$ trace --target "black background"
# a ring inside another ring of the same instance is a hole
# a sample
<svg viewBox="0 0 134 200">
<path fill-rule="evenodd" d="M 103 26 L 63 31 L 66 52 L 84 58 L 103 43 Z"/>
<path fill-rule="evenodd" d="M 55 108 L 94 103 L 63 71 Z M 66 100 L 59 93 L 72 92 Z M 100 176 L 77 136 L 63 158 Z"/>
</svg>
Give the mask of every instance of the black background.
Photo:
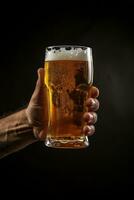
<svg viewBox="0 0 134 200">
<path fill-rule="evenodd" d="M 75 9 L 70 1 L 61 3 L 60 5 L 52 2 L 42 4 L 36 3 L 29 4 L 19 3 L 8 3 L 1 6 L 0 23 L 0 45 L 1 49 L 0 58 L 0 115 L 6 113 L 15 111 L 22 106 L 26 105 L 30 99 L 36 83 L 37 75 L 36 71 L 41 66 L 43 66 L 44 52 L 45 47 L 49 45 L 73 44 L 89 46 L 93 48 L 94 72 L 94 83 L 100 90 L 100 108 L 98 112 L 98 121 L 96 125 L 96 135 L 90 139 L 91 143 L 89 148 L 82 150 L 63 150 L 49 149 L 41 142 L 32 145 L 18 152 L 0 160 L 0 190 L 6 195 L 8 195 L 8 191 L 12 190 L 11 195 L 16 195 L 16 190 L 23 194 L 31 194 L 40 193 L 44 195 L 48 194 L 56 197 L 61 196 L 61 190 L 67 197 L 70 193 L 86 195 L 90 197 L 92 195 L 105 195 L 109 197 L 117 194 L 122 195 L 129 194 L 132 189 L 133 183 L 133 116 L 134 112 L 133 99 L 133 85 L 134 61 L 133 57 L 134 47 L 134 20 L 133 16 L 134 4 L 128 1 L 126 2 L 119 1 L 115 3 L 101 1 L 100 3 L 90 1 L 87 3 L 81 2 L 76 4 Z"/>
</svg>

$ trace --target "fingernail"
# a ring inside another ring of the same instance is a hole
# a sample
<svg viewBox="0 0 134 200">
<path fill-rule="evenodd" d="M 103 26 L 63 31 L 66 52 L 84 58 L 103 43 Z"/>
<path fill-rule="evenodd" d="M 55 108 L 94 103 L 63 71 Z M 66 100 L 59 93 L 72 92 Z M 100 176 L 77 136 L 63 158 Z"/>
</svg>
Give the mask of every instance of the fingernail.
<svg viewBox="0 0 134 200">
<path fill-rule="evenodd" d="M 92 124 L 91 126 L 85 126 L 83 127 L 83 131 L 86 135 L 91 136 L 95 133 L 95 128 Z"/>
<path fill-rule="evenodd" d="M 92 129 L 88 126 L 84 126 L 83 128 L 83 132 L 87 133 L 86 134 L 90 132 L 91 130 Z"/>
<path fill-rule="evenodd" d="M 94 116 L 90 113 L 89 114 L 89 120 L 88 121 L 89 123 L 93 121 Z"/>
<path fill-rule="evenodd" d="M 92 136 L 95 132 L 95 128 L 92 124 L 91 126 L 88 127 L 90 127 L 90 131 L 87 132 L 88 136 Z"/>
<path fill-rule="evenodd" d="M 93 109 L 96 107 L 96 101 L 93 99 L 91 99 L 91 104 L 90 108 Z"/>
<path fill-rule="evenodd" d="M 84 119 L 84 121 L 88 122 L 92 121 L 94 116 L 90 113 L 88 112 L 89 113 L 85 113 L 83 117 Z"/>
</svg>

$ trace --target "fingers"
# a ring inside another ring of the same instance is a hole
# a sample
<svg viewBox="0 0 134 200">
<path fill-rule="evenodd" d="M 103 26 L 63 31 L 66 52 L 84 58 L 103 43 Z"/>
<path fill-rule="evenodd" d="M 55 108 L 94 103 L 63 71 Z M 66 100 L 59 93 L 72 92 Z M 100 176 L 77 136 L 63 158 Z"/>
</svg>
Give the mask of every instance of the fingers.
<svg viewBox="0 0 134 200">
<path fill-rule="evenodd" d="M 92 136 L 95 132 L 95 126 L 92 124 L 95 124 L 97 121 L 97 114 L 94 112 L 86 112 L 83 117 L 85 122 L 85 126 L 83 127 L 83 131 L 85 135 Z"/>
<path fill-rule="evenodd" d="M 44 128 L 42 129 L 36 127 L 35 126 L 33 130 L 35 138 L 38 138 L 36 139 L 44 141 L 46 137 L 47 131 L 48 130 Z"/>
<path fill-rule="evenodd" d="M 97 99 L 93 98 L 89 98 L 88 100 L 87 98 L 86 105 L 87 106 L 89 111 L 97 111 L 99 108 L 99 101 Z"/>
<path fill-rule="evenodd" d="M 37 72 L 38 76 L 38 79 L 36 83 L 35 91 L 33 92 L 38 93 L 39 93 L 42 86 L 43 86 L 43 82 L 44 70 L 43 68 L 39 68 Z"/>
<path fill-rule="evenodd" d="M 88 109 L 88 112 L 84 113 L 83 117 L 85 122 L 85 126 L 83 127 L 83 131 L 85 135 L 92 136 L 95 132 L 95 127 L 94 125 L 97 121 L 97 116 L 96 112 L 99 108 L 99 102 L 96 98 L 99 96 L 99 92 L 98 88 L 97 88 L 93 86 L 92 86 L 89 91 L 89 97 L 86 102 L 86 105 Z"/>
<path fill-rule="evenodd" d="M 85 122 L 86 122 L 86 124 L 90 125 L 91 124 L 95 124 L 97 121 L 97 114 L 94 112 L 86 112 L 83 117 Z"/>
<path fill-rule="evenodd" d="M 43 68 L 39 68 L 37 74 L 38 72 L 38 79 L 36 83 L 35 89 L 32 96 L 31 101 L 31 103 L 37 105 L 41 103 L 43 98 L 44 92 L 43 94 L 44 86 L 44 69 Z"/>
<path fill-rule="evenodd" d="M 94 86 L 91 86 L 89 90 L 89 97 L 93 98 L 97 98 L 99 95 L 99 89 Z"/>
<path fill-rule="evenodd" d="M 38 74 L 38 78 L 40 82 L 40 83 L 43 87 L 44 81 L 44 73 L 45 73 L 43 68 L 39 68 L 37 72 Z"/>
<path fill-rule="evenodd" d="M 87 126 L 89 125 L 85 125 L 83 128 L 83 130 L 84 134 L 88 136 L 92 136 L 95 132 L 95 126 L 93 125 Z"/>
</svg>

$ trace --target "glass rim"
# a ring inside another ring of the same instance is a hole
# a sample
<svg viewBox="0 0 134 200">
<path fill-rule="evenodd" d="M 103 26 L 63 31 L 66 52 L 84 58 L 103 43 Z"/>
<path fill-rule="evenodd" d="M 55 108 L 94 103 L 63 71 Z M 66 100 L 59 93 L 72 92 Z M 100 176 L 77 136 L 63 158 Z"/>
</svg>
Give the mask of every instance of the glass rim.
<svg viewBox="0 0 134 200">
<path fill-rule="evenodd" d="M 75 48 L 79 48 L 92 49 L 91 47 L 80 45 L 52 45 L 50 46 L 46 46 L 46 50 L 48 48 L 52 48 L 57 47 L 62 48 L 66 47 L 64 48 L 68 47 Z"/>
</svg>

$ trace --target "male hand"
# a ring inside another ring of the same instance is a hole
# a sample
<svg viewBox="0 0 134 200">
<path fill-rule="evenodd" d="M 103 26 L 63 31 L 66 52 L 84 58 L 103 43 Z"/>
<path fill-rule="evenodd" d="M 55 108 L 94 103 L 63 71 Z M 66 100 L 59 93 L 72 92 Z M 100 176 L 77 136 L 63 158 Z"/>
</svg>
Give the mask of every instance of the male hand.
<svg viewBox="0 0 134 200">
<path fill-rule="evenodd" d="M 35 89 L 32 96 L 28 106 L 26 110 L 26 113 L 29 124 L 33 126 L 33 131 L 36 138 L 40 140 L 44 140 L 47 133 L 48 115 L 48 109 L 47 89 L 44 85 L 44 73 L 45 73 L 43 68 L 39 68 L 38 71 L 38 78 Z M 92 86 L 90 89 L 89 93 L 89 97 L 86 102 L 87 108 L 88 108 L 88 112 L 84 113 L 83 117 L 85 122 L 85 126 L 83 128 L 84 133 L 89 136 L 93 135 L 95 131 L 95 127 L 94 125 L 97 121 L 97 116 L 96 111 L 98 110 L 99 106 L 99 102 L 97 99 L 97 98 L 99 95 L 99 91 L 96 87 Z"/>
</svg>

